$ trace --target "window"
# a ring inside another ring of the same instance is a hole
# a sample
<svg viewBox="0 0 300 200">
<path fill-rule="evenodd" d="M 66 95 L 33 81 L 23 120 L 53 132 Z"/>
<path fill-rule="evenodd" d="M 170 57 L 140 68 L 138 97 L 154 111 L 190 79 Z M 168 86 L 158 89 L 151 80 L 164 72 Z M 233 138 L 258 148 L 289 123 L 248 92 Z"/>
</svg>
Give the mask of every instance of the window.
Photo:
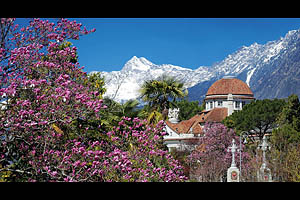
<svg viewBox="0 0 300 200">
<path fill-rule="evenodd" d="M 210 102 L 210 107 L 212 110 L 213 106 L 213 102 Z"/>
<path fill-rule="evenodd" d="M 238 108 L 240 108 L 240 101 L 236 101 L 235 103 L 235 107 Z"/>
<path fill-rule="evenodd" d="M 242 101 L 242 109 L 246 104 L 246 102 L 244 101 Z"/>
<path fill-rule="evenodd" d="M 223 101 L 218 101 L 218 106 L 223 106 Z"/>
</svg>

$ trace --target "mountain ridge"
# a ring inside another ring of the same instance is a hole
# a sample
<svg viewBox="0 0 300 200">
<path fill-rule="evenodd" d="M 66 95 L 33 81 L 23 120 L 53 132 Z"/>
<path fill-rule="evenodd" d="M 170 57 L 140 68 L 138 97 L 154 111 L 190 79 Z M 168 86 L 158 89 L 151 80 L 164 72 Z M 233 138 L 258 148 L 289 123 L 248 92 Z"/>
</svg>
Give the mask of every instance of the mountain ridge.
<svg viewBox="0 0 300 200">
<path fill-rule="evenodd" d="M 183 82 L 189 91 L 189 100 L 197 100 L 202 101 L 209 86 L 215 81 L 227 75 L 235 76 L 248 84 L 253 92 L 256 98 L 260 99 L 269 98 L 284 98 L 293 93 L 300 95 L 300 87 L 297 88 L 298 83 L 300 86 L 300 30 L 290 30 L 284 37 L 262 44 L 254 43 L 249 46 L 243 46 L 236 51 L 225 57 L 222 61 L 215 63 L 211 66 L 200 66 L 194 70 L 187 68 L 170 64 L 163 64 L 159 65 L 155 64 L 143 57 L 139 58 L 135 56 L 128 60 L 120 71 L 106 72 L 101 72 L 105 77 L 107 92 L 104 96 L 107 96 L 119 102 L 123 102 L 132 99 L 138 98 L 138 90 L 145 80 L 154 79 L 164 74 L 175 77 L 178 80 Z"/>
</svg>

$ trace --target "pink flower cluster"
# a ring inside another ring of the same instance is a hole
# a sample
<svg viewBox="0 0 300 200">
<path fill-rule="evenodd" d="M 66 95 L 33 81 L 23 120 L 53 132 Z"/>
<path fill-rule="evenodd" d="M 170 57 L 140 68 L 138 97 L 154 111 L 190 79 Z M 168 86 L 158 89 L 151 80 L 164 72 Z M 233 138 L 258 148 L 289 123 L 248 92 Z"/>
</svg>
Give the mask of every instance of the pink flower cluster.
<svg viewBox="0 0 300 200">
<path fill-rule="evenodd" d="M 164 134 L 162 121 L 154 127 L 147 125 L 145 121 L 135 118 L 123 117 L 118 126 L 108 130 L 101 129 L 101 110 L 105 108 L 103 100 L 98 98 L 98 92 L 92 90 L 87 83 L 87 75 L 75 60 L 77 48 L 66 44 L 67 39 L 76 39 L 95 30 L 88 31 L 77 22 L 62 19 L 55 24 L 47 20 L 33 19 L 27 27 L 22 27 L 18 32 L 18 26 L 13 25 L 15 19 L 1 19 L 1 23 L 9 30 L 8 38 L 3 40 L 10 44 L 4 45 L 5 49 L 0 49 L 0 101 L 7 101 L 6 108 L 0 111 L 0 166 L 8 168 L 13 166 L 15 171 L 14 178 L 23 181 L 182 181 L 186 180 L 182 168 L 176 160 L 165 151 L 161 149 L 161 141 Z"/>
<path fill-rule="evenodd" d="M 232 154 L 226 150 L 232 145 L 233 138 L 238 145 L 239 143 L 239 138 L 232 129 L 229 129 L 224 125 L 220 123 L 206 123 L 203 130 L 205 135 L 199 139 L 198 144 L 198 148 L 191 153 L 186 161 L 193 164 L 194 172 L 199 177 L 208 177 L 211 179 L 204 179 L 204 181 L 219 181 L 221 176 L 223 176 L 227 171 L 231 164 L 232 158 Z M 249 162 L 248 162 L 250 158 L 248 152 L 243 152 L 244 148 L 244 144 L 242 144 L 242 167 L 246 172 L 249 167 Z M 240 153 L 238 150 L 235 156 L 239 157 Z M 236 162 L 238 168 L 239 166 L 239 162 Z"/>
<path fill-rule="evenodd" d="M 112 135 L 110 135 L 110 139 L 117 137 L 120 139 L 113 141 L 92 141 L 81 138 L 70 140 L 65 144 L 65 148 L 60 150 L 50 149 L 46 148 L 41 157 L 37 157 L 37 151 L 31 152 L 31 159 L 30 163 L 36 170 L 37 176 L 42 173 L 47 173 L 50 181 L 109 181 L 138 181 L 142 182 L 155 181 L 183 181 L 187 179 L 183 174 L 183 170 L 178 161 L 173 158 L 167 151 L 163 151 L 158 148 L 158 143 L 153 140 L 149 140 L 150 142 L 148 146 L 143 143 L 138 142 L 136 138 L 145 137 L 153 138 L 163 127 L 163 123 L 158 124 L 155 128 L 146 128 L 145 123 L 135 117 L 133 126 L 138 128 L 128 131 L 127 140 L 123 140 L 125 136 L 123 132 L 114 130 Z M 62 136 L 54 135 L 48 138 L 49 146 L 52 142 L 56 142 Z M 129 120 L 124 117 L 124 129 L 130 128 L 129 124 L 134 120 Z M 131 135 L 135 132 L 136 136 Z M 139 126 L 141 122 L 143 125 Z"/>
</svg>

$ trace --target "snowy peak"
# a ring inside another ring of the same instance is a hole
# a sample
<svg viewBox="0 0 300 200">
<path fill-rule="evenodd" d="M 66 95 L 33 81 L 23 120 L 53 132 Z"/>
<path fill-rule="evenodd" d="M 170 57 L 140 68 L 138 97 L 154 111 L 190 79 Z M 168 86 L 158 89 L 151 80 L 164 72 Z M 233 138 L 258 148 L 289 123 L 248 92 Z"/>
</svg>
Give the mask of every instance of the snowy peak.
<svg viewBox="0 0 300 200">
<path fill-rule="evenodd" d="M 129 60 L 127 61 L 121 71 L 105 72 L 101 73 L 105 76 L 105 87 L 108 89 L 104 96 L 107 96 L 119 102 L 123 102 L 128 100 L 137 98 L 139 95 L 139 90 L 144 81 L 158 78 L 160 76 L 166 74 L 174 77 L 179 81 L 183 82 L 185 87 L 188 88 L 206 79 L 200 78 L 204 76 L 207 78 L 211 75 L 207 73 L 209 68 L 205 67 L 200 67 L 196 70 L 191 69 L 173 65 L 169 64 L 164 64 L 160 65 L 154 64 L 145 58 L 141 57 L 134 56 Z"/>
<path fill-rule="evenodd" d="M 155 65 L 146 59 L 147 58 L 142 57 L 138 58 L 135 56 L 133 56 L 130 60 L 126 62 L 126 63 L 122 69 L 122 71 L 146 71 L 151 69 L 151 66 Z"/>
<path fill-rule="evenodd" d="M 299 37 L 299 34 L 300 30 L 292 30 L 290 31 L 286 34 L 284 38 L 288 39 L 292 38 Z"/>
<path fill-rule="evenodd" d="M 134 56 L 128 61 L 127 61 L 121 71 L 132 71 L 139 72 L 154 71 L 160 71 L 162 70 L 166 72 L 169 71 L 175 70 L 179 70 L 194 71 L 191 69 L 173 65 L 171 64 L 164 64 L 160 65 L 154 64 L 145 58 L 143 57 L 138 57 Z"/>
</svg>

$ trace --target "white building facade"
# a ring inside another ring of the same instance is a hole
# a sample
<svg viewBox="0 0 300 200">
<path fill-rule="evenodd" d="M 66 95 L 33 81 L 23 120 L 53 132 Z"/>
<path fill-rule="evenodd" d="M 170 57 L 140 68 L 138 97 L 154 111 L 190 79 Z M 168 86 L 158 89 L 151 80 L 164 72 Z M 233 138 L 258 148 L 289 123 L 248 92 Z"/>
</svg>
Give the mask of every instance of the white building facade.
<svg viewBox="0 0 300 200">
<path fill-rule="evenodd" d="M 164 141 L 170 151 L 175 148 L 179 150 L 190 149 L 188 142 L 202 135 L 203 135 L 203 127 L 206 122 L 220 122 L 235 111 L 242 110 L 244 106 L 254 100 L 254 95 L 248 85 L 242 81 L 236 78 L 227 76 L 217 81 L 211 85 L 207 92 L 204 100 L 205 104 L 205 110 L 199 113 L 190 119 L 179 122 L 178 117 L 179 109 L 175 110 L 170 109 L 169 114 L 169 119 L 166 123 L 166 130 L 167 134 L 164 138 Z"/>
</svg>

